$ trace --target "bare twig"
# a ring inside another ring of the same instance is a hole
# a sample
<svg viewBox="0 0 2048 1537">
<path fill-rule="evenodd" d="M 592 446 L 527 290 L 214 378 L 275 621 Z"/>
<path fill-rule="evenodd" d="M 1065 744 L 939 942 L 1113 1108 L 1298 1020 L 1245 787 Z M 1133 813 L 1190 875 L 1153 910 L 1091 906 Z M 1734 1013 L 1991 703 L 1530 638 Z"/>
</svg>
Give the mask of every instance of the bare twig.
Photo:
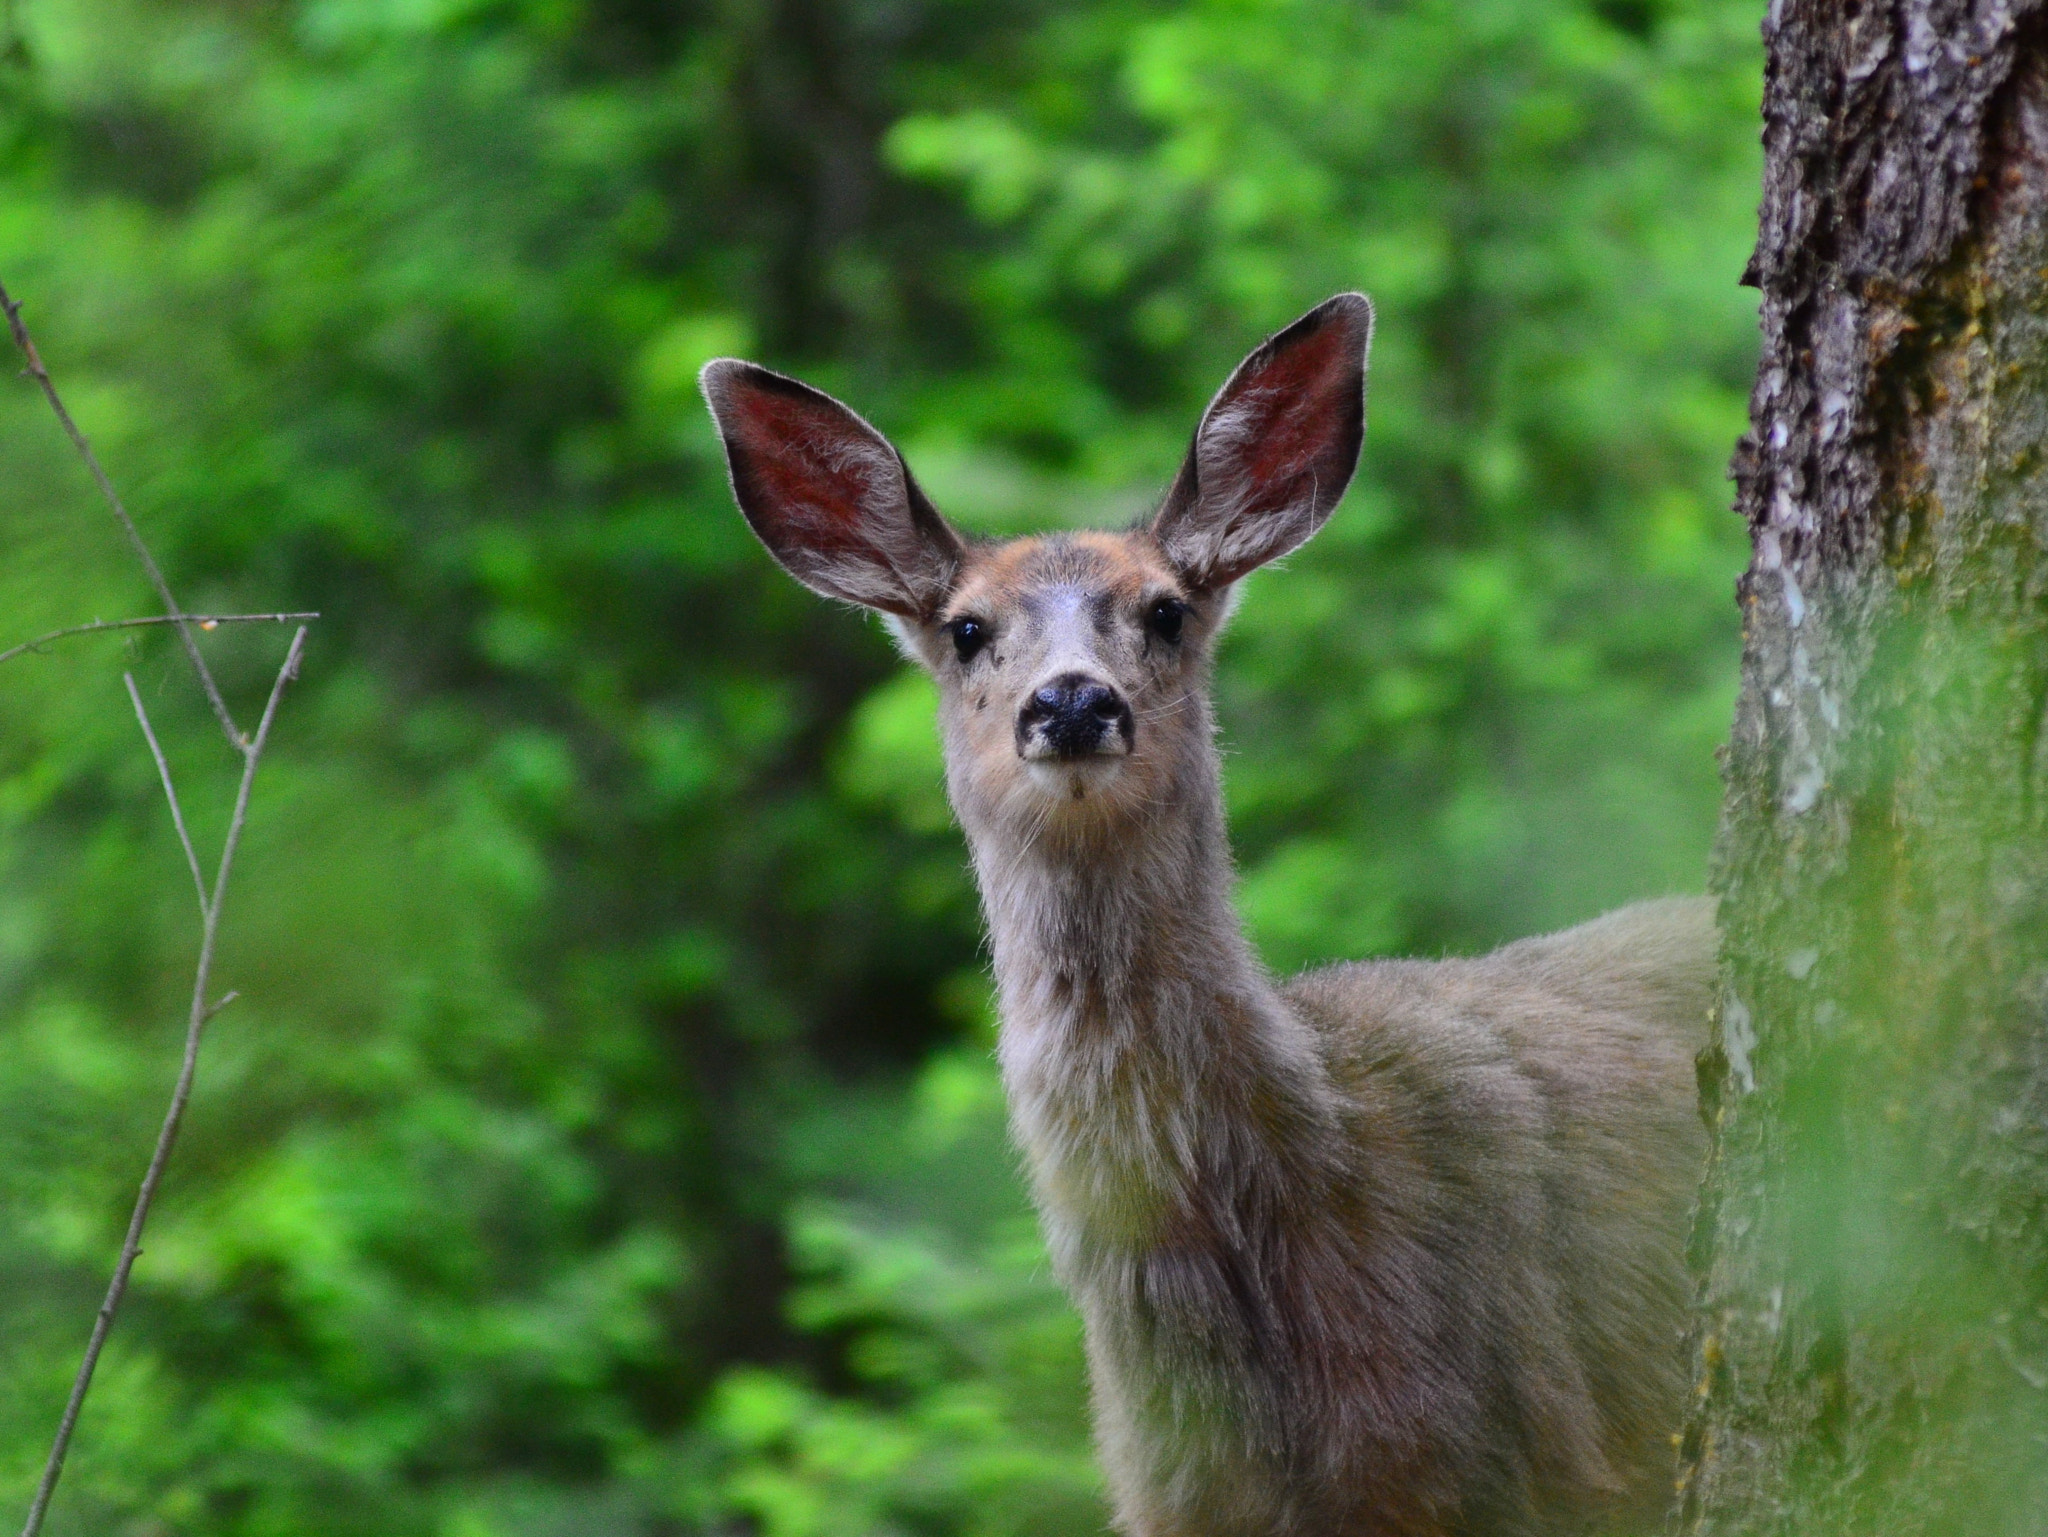
<svg viewBox="0 0 2048 1537">
<path fill-rule="evenodd" d="M 209 1019 L 237 995 L 231 993 L 209 1006 L 207 996 L 225 894 L 245 823 L 253 781 L 285 688 L 297 676 L 308 629 L 301 625 L 273 685 L 254 737 L 238 746 L 244 760 L 241 776 L 211 893 L 206 892 L 162 754 L 130 677 L 127 683 L 146 737 L 163 775 L 166 792 L 201 891 L 202 935 L 189 1011 L 183 1059 L 173 1094 L 133 1209 L 121 1253 L 74 1383 L 23 1531 L 23 1537 L 38 1537 L 104 1343 L 123 1299 L 135 1260 L 140 1255 L 142 1233 L 189 1102 L 205 1027 Z"/>
<path fill-rule="evenodd" d="M 234 722 L 217 685 L 198 648 L 190 620 L 176 600 L 162 572 L 86 438 L 61 399 L 20 314 L 21 307 L 0 282 L 0 313 L 4 313 L 14 341 L 26 360 L 28 374 L 34 378 L 107 501 L 162 602 L 166 615 L 175 625 L 215 715 L 231 744 L 241 750 L 248 742 Z"/>
<path fill-rule="evenodd" d="M 123 679 L 142 730 L 156 764 L 170 807 L 172 819 L 194 881 L 203 922 L 209 912 L 209 895 L 194 846 L 187 830 L 167 759 L 154 732 L 132 674 L 124 672 Z"/>
<path fill-rule="evenodd" d="M 207 614 L 151 616 L 110 621 L 98 621 L 54 630 L 0 652 L 0 665 L 26 653 L 39 651 L 44 646 L 59 639 L 94 633 L 144 627 L 191 623 L 206 632 L 222 624 L 307 622 L 320 618 L 318 612 L 290 612 L 265 614 Z"/>
<path fill-rule="evenodd" d="M 20 316 L 20 306 L 0 284 L 0 309 L 33 377 L 108 502 L 167 612 L 161 616 L 92 623 L 60 629 L 0 653 L 0 663 L 66 636 L 163 624 L 175 627 L 216 718 L 243 764 L 213 883 L 209 887 L 184 818 L 171 771 L 132 676 L 123 676 L 143 734 L 155 761 L 199 901 L 202 927 L 180 1071 L 130 1217 L 120 1255 L 77 1373 L 23 1530 L 23 1537 L 39 1536 L 99 1359 L 141 1251 L 142 1234 L 191 1097 L 201 1043 L 207 1023 L 238 996 L 232 990 L 209 1004 L 208 994 L 226 891 L 244 829 L 253 782 L 286 687 L 297 677 L 308 631 L 300 622 L 271 690 L 253 738 L 239 730 L 196 643 L 194 625 L 210 630 L 220 623 L 286 622 L 316 618 L 314 614 L 193 615 L 184 612 L 88 442 L 63 403 Z"/>
</svg>

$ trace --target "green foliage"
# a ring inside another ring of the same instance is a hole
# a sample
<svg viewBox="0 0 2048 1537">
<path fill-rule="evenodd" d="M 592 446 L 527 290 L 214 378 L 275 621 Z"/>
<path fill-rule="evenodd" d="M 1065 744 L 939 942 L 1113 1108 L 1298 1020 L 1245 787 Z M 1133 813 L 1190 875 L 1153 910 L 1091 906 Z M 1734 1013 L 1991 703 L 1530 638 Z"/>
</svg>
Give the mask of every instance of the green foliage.
<svg viewBox="0 0 2048 1537">
<path fill-rule="evenodd" d="M 188 603 L 324 612 L 259 787 L 221 974 L 246 997 L 216 1022 L 186 1139 L 68 1471 L 54 1531 L 206 1534 L 1055 1533 L 1098 1529 L 1075 1326 L 1046 1278 L 1001 1134 L 972 894 L 939 791 L 927 697 L 872 626 L 816 602 L 770 568 L 731 509 L 692 378 L 705 357 L 745 351 L 844 393 L 898 438 L 942 507 L 981 531 L 1127 519 L 1156 494 L 1208 392 L 1256 337 L 1341 286 L 1379 300 L 1367 462 L 1345 509 L 1289 570 L 1251 579 L 1219 678 L 1248 918 L 1276 966 L 1372 952 L 1466 948 L 1700 880 L 1734 675 L 1738 531 L 1722 480 L 1752 361 L 1752 305 L 1739 287 L 1755 188 L 1756 15 L 1725 0 L 1235 0 L 656 6 L 637 0 L 17 0 L 0 39 L 0 268 Z M 231 768 L 164 637 L 137 633 L 0 668 L 0 1503 L 24 1504 L 169 1084 L 196 922 L 118 673 L 132 666 L 159 716 L 202 836 L 218 836 Z M 6 637 L 149 608 L 144 585 L 32 392 L 0 395 Z M 208 640 L 238 701 L 259 698 L 284 637 L 245 629 Z"/>
</svg>

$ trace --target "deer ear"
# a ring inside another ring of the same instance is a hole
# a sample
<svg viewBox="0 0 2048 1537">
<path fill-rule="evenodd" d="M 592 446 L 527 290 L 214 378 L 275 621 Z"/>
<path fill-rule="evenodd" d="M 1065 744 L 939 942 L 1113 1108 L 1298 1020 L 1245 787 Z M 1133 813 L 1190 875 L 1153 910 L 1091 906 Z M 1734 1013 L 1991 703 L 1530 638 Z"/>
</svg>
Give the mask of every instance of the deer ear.
<svg viewBox="0 0 2048 1537">
<path fill-rule="evenodd" d="M 965 544 L 919 489 L 899 453 L 877 430 L 840 402 L 793 379 L 747 362 L 721 358 L 705 365 L 699 382 L 723 440 L 734 496 L 749 525 L 784 569 L 815 592 L 921 622 L 936 615 L 964 560 Z"/>
<path fill-rule="evenodd" d="M 1220 588 L 1301 545 L 1327 520 L 1354 473 L 1364 434 L 1366 358 L 1373 325 L 1373 307 L 1363 294 L 1345 293 L 1329 299 L 1266 341 L 1243 361 L 1207 408 L 1186 459 L 1150 528 L 1168 558 L 1196 589 Z"/>
</svg>

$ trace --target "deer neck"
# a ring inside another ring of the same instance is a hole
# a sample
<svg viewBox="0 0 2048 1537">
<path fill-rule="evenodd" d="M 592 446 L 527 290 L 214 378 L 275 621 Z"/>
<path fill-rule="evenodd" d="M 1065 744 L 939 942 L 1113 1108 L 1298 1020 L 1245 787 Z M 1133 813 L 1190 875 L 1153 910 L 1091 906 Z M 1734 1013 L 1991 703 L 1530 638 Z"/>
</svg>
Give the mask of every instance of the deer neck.
<svg viewBox="0 0 2048 1537">
<path fill-rule="evenodd" d="M 1000 1056 L 1016 1133 L 1027 1154 L 1057 1260 L 1066 1266 L 1160 1242 L 1202 1202 L 1247 1184 L 1308 1179 L 1336 1158 L 1336 1097 L 1312 1029 L 1287 1008 L 1250 949 L 1230 900 L 1232 877 L 1218 765 L 1205 733 L 1171 793 L 1159 797 L 1147 820 L 1092 839 L 1006 839 L 967 822 L 990 927 L 1002 1022 Z"/>
</svg>

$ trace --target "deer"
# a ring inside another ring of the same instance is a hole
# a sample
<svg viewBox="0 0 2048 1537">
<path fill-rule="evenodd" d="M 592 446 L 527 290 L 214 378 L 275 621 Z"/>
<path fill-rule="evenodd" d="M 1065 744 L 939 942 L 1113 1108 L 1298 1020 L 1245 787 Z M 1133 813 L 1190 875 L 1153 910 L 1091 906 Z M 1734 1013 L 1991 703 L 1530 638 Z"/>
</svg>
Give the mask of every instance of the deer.
<svg viewBox="0 0 2048 1537">
<path fill-rule="evenodd" d="M 1213 653 L 1244 576 L 1300 547 L 1332 515 L 1363 447 L 1371 302 L 1348 292 L 1327 300 L 1253 349 L 1212 400 L 1157 511 L 1134 528 L 983 541 L 954 529 L 883 434 L 834 398 L 749 361 L 714 359 L 700 375 L 741 514 L 777 563 L 815 593 L 881 613 L 905 653 L 937 681 L 947 792 L 970 850 L 993 959 L 1001 1078 L 1053 1268 L 1084 1322 L 1095 1435 L 1117 1529 L 1131 1537 L 1498 1537 L 1651 1528 L 1670 1498 L 1684 1383 L 1685 1239 L 1704 1154 L 1693 1061 L 1705 1038 L 1718 941 L 1705 899 L 1655 899 L 1475 958 L 1346 962 L 1278 982 L 1261 966 L 1236 913 L 1210 682 Z"/>
</svg>

